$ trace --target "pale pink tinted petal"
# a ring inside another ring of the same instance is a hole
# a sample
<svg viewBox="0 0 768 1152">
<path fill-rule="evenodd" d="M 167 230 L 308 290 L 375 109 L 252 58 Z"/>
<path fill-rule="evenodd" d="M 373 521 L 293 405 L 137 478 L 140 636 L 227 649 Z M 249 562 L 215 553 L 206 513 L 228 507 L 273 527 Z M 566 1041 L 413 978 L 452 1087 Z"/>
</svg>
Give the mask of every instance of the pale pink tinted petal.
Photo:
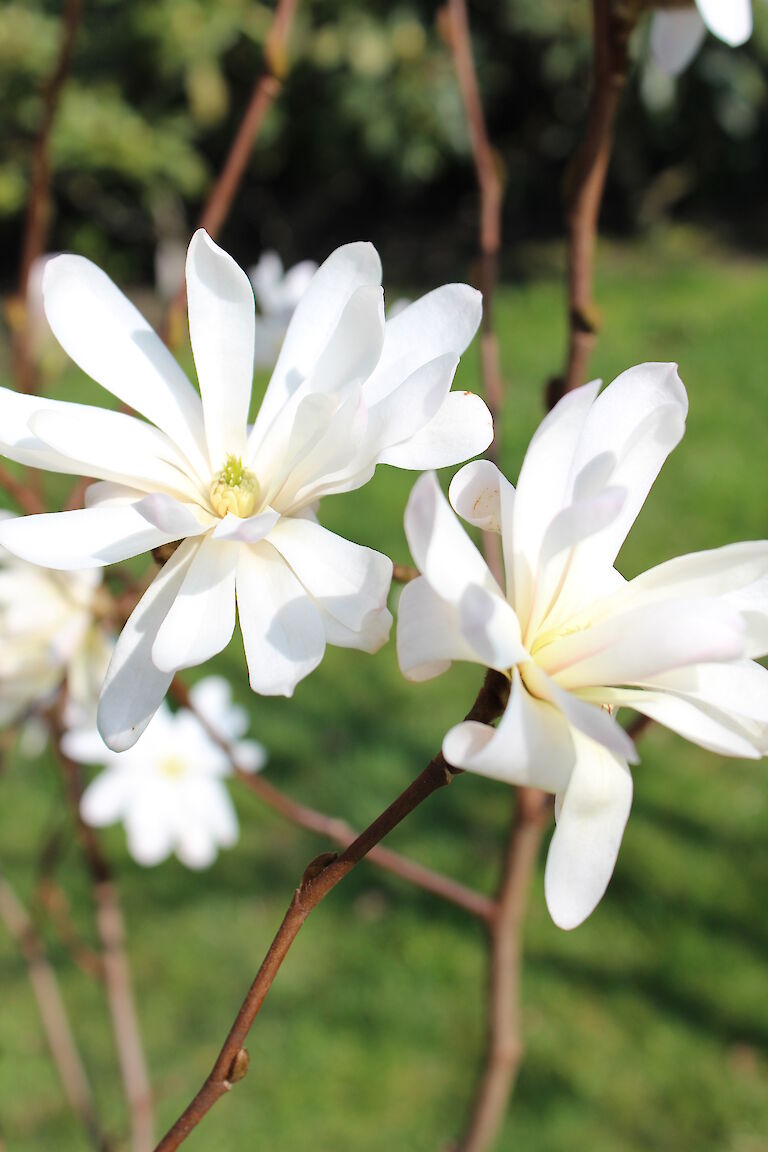
<svg viewBox="0 0 768 1152">
<path fill-rule="evenodd" d="M 699 13 L 694 8 L 654 12 L 651 23 L 650 47 L 653 60 L 661 71 L 669 75 L 677 75 L 686 68 L 698 51 L 706 35 L 706 27 Z"/>
<path fill-rule="evenodd" d="M 478 460 L 465 465 L 452 479 L 449 489 L 449 500 L 457 514 L 464 520 L 481 530 L 501 533 L 501 492 L 503 488 L 511 505 L 514 501 L 514 489 L 493 462 L 485 460 Z"/>
<path fill-rule="evenodd" d="M 476 653 L 463 633 L 458 609 L 437 595 L 424 577 L 412 581 L 403 588 L 398 604 L 397 651 L 401 671 L 411 681 L 422 681 L 435 677 L 447 670 L 454 659 L 485 664 L 484 659 Z"/>
</svg>

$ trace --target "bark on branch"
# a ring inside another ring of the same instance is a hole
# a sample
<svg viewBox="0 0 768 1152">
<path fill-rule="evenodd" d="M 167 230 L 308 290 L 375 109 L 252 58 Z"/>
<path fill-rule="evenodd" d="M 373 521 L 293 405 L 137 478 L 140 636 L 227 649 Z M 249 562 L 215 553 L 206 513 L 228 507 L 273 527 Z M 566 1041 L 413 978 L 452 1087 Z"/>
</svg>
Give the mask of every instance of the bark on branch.
<svg viewBox="0 0 768 1152">
<path fill-rule="evenodd" d="M 218 1100 L 229 1091 L 247 1061 L 245 1046 L 248 1034 L 280 968 L 309 914 L 368 853 L 408 815 L 436 791 L 450 783 L 462 771 L 451 767 L 439 753 L 404 792 L 340 854 L 323 854 L 307 866 L 279 929 L 246 996 L 209 1076 L 188 1107 L 157 1146 L 156 1152 L 175 1152 Z M 498 718 L 507 703 L 508 683 L 500 674 L 491 671 L 487 675 L 483 686 L 467 718 L 488 723 Z"/>
</svg>

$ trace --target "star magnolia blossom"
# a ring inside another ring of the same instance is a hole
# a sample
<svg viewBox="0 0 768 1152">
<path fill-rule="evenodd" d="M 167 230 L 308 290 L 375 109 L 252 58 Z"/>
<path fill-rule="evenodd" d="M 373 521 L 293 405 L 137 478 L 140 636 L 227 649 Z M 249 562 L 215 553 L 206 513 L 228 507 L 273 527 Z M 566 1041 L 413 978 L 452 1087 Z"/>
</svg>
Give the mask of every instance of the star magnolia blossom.
<svg viewBox="0 0 768 1152">
<path fill-rule="evenodd" d="M 753 23 L 751 0 L 696 0 L 696 7 L 665 9 L 654 13 L 651 26 L 651 51 L 653 59 L 661 70 L 674 76 L 684 70 L 699 49 L 708 30 L 722 41 L 731 46 L 739 46 L 748 40 L 752 33 Z"/>
<path fill-rule="evenodd" d="M 273 251 L 265 251 L 257 263 L 247 271 L 253 288 L 260 314 L 256 317 L 255 361 L 258 367 L 272 367 L 277 359 L 282 342 L 295 309 L 306 292 L 317 269 L 317 265 L 312 261 L 302 261 L 286 271 L 278 254 Z"/>
<path fill-rule="evenodd" d="M 220 847 L 231 847 L 238 839 L 238 821 L 224 779 L 232 773 L 231 762 L 194 712 L 183 708 L 174 714 L 163 704 L 134 748 L 120 754 L 109 751 L 95 729 L 76 729 L 65 733 L 61 742 L 64 754 L 81 763 L 107 766 L 87 787 L 80 802 L 83 820 L 99 828 L 123 821 L 130 853 L 140 865 L 153 866 L 173 853 L 189 868 L 202 869 L 212 864 Z M 211 727 L 229 742 L 238 765 L 246 771 L 258 771 L 266 761 L 265 751 L 257 742 L 240 740 L 249 725 L 243 709 L 232 705 L 230 685 L 220 677 L 210 677 L 199 682 L 189 693 L 194 707 Z"/>
<path fill-rule="evenodd" d="M 380 261 L 373 246 L 363 243 L 340 247 L 317 271 L 294 316 L 254 426 L 247 426 L 253 371 L 254 299 L 247 275 L 200 230 L 191 241 L 187 262 L 190 332 L 202 399 L 141 315 L 97 266 L 78 256 L 59 256 L 46 266 L 44 293 L 47 318 L 58 339 L 81 368 L 152 424 L 127 414 L 0 390 L 0 451 L 23 464 L 98 478 L 86 493 L 86 509 L 20 518 L 0 525 L 0 544 L 29 561 L 62 569 L 104 566 L 174 541 L 182 541 L 139 603 L 117 642 L 99 703 L 98 726 L 109 747 L 121 751 L 136 741 L 163 698 L 176 670 L 204 662 L 225 647 L 233 634 L 237 601 L 252 689 L 261 693 L 286 695 L 320 663 L 327 643 L 374 652 L 387 640 L 392 619 L 385 605 L 393 568 L 390 559 L 332 534 L 318 523 L 313 511 L 322 496 L 358 488 L 370 479 L 378 462 L 419 470 L 459 462 L 482 451 L 492 440 L 491 416 L 478 396 L 449 390 L 460 355 L 477 330 L 481 311 L 480 294 L 466 285 L 446 285 L 426 295 L 385 326 Z"/>
<path fill-rule="evenodd" d="M 752 659 L 768 653 L 768 542 L 744 543 L 673 559 L 627 582 L 612 565 L 666 457 L 683 435 L 688 400 L 674 365 L 648 364 L 628 370 L 598 396 L 599 381 L 566 395 L 544 421 L 528 447 L 516 490 L 490 462 L 470 463 L 454 477 L 449 491 L 454 510 L 472 525 L 501 534 L 506 577 L 504 594 L 442 495 L 433 473 L 419 479 L 404 517 L 411 552 L 423 575 L 404 588 L 398 611 L 398 653 L 403 673 L 413 681 L 437 676 L 455 659 L 473 661 L 501 671 L 510 681 L 509 702 L 497 728 L 468 721 L 447 733 L 442 750 L 449 763 L 490 777 L 555 792 L 557 824 L 546 866 L 546 897 L 552 917 L 563 928 L 574 928 L 590 914 L 603 894 L 612 873 L 632 800 L 632 780 L 627 763 L 637 761 L 633 743 L 614 715 L 623 704 L 637 710 L 704 747 L 726 755 L 756 758 L 768 751 L 768 672 Z"/>
<path fill-rule="evenodd" d="M 57 572 L 35 567 L 0 549 L 0 724 L 11 724 L 46 699 L 65 681 L 67 685 L 67 708 L 70 718 L 95 711 L 96 700 L 109 662 L 111 647 L 96 618 L 96 610 L 101 584 L 101 573 L 97 570 Z"/>
</svg>

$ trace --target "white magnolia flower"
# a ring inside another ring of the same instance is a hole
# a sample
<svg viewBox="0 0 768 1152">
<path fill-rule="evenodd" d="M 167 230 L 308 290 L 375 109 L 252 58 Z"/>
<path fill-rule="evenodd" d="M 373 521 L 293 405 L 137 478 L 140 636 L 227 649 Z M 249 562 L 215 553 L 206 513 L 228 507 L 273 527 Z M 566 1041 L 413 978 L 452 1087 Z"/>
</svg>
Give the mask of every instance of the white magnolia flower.
<svg viewBox="0 0 768 1152">
<path fill-rule="evenodd" d="M 101 572 L 96 570 L 57 572 L 32 565 L 0 549 L 0 725 L 12 723 L 46 700 L 64 682 L 67 686 L 67 710 L 71 716 L 95 709 L 95 704 L 108 664 L 111 651 L 109 641 L 97 620 L 96 611 L 101 585 Z M 11 519 L 4 513 L 2 521 Z"/>
<path fill-rule="evenodd" d="M 65 754 L 80 763 L 106 765 L 85 790 L 80 806 L 84 821 L 99 828 L 124 822 L 130 854 L 141 865 L 152 866 L 174 853 L 189 868 L 202 869 L 212 864 L 220 847 L 231 847 L 239 837 L 236 813 L 223 779 L 232 774 L 230 759 L 193 711 L 183 708 L 173 714 L 163 702 L 134 748 L 118 753 L 108 750 L 95 728 L 74 729 L 65 733 L 60 744 Z M 230 745 L 235 760 L 244 771 L 258 771 L 266 761 L 265 749 L 256 742 L 241 740 L 249 724 L 244 710 L 232 704 L 230 685 L 221 677 L 209 677 L 199 682 L 189 693 L 196 712 Z"/>
<path fill-rule="evenodd" d="M 100 269 L 82 257 L 63 255 L 47 264 L 45 280 L 45 312 L 57 338 L 82 369 L 146 418 L 0 390 L 0 451 L 23 464 L 98 478 L 87 490 L 85 509 L 20 518 L 0 526 L 0 544 L 31 562 L 63 569 L 104 566 L 174 541 L 182 541 L 141 600 L 118 640 L 99 704 L 99 728 L 109 746 L 119 751 L 132 745 L 155 712 L 177 670 L 202 663 L 226 647 L 233 633 L 237 603 L 252 688 L 262 694 L 287 694 L 320 663 L 327 643 L 374 652 L 386 641 L 392 621 L 386 605 L 392 561 L 320 526 L 313 512 L 321 496 L 356 489 L 370 480 L 378 462 L 419 470 L 459 462 L 482 451 L 492 439 L 491 415 L 478 396 L 449 390 L 460 355 L 476 332 L 481 312 L 480 294 L 466 285 L 446 285 L 426 295 L 385 326 L 379 257 L 365 242 L 340 248 L 320 267 L 294 316 L 254 426 L 247 426 L 253 371 L 254 301 L 247 275 L 200 230 L 191 241 L 187 263 L 190 330 L 202 399 L 147 322 Z"/>
<path fill-rule="evenodd" d="M 664 9 L 654 13 L 651 25 L 651 53 L 655 62 L 663 72 L 674 75 L 683 71 L 698 51 L 708 31 L 730 46 L 738 46 L 746 42 L 752 34 L 753 21 L 751 0 L 696 0 L 695 6 Z"/>
<path fill-rule="evenodd" d="M 258 367 L 270 368 L 275 364 L 292 316 L 300 301 L 307 291 L 318 266 L 315 262 L 308 260 L 302 261 L 286 271 L 278 254 L 270 250 L 264 252 L 257 263 L 247 270 L 253 288 L 259 313 L 256 318 L 255 337 L 255 362 Z"/>
<path fill-rule="evenodd" d="M 471 722 L 459 724 L 446 735 L 442 751 L 450 764 L 490 777 L 555 792 L 557 825 L 546 864 L 546 896 L 554 922 L 567 929 L 576 926 L 596 907 L 610 879 L 631 805 L 634 745 L 614 715 L 623 704 L 637 710 L 704 747 L 724 755 L 758 758 L 768 750 L 768 672 L 753 659 L 768 653 L 768 542 L 744 543 L 673 559 L 627 582 L 614 568 L 614 560 L 668 453 L 682 438 L 688 401 L 674 365 L 646 364 L 623 373 L 598 397 L 599 381 L 567 394 L 544 420 L 527 450 L 516 490 L 489 461 L 470 463 L 455 476 L 449 489 L 452 506 L 469 524 L 501 534 L 507 589 L 502 592 L 429 473 L 416 482 L 404 520 L 411 551 L 423 575 L 405 587 L 399 605 L 398 652 L 403 673 L 414 681 L 437 676 L 456 658 L 493 667 L 510 678 L 510 701 L 497 728 Z"/>
</svg>

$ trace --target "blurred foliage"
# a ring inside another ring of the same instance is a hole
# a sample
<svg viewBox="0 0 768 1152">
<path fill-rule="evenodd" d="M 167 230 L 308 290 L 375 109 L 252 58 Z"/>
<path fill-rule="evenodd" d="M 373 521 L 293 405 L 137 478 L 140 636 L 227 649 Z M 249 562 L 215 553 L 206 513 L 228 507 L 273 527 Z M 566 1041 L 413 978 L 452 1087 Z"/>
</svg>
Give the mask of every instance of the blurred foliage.
<svg viewBox="0 0 768 1152">
<path fill-rule="evenodd" d="M 447 261 L 470 255 L 474 248 L 475 190 L 463 113 L 437 4 L 420 1 L 302 0 L 290 47 L 291 67 L 286 85 L 261 134 L 226 239 L 244 261 L 271 245 L 288 258 L 321 257 L 336 243 L 357 234 L 374 237 L 405 279 L 417 268 L 435 275 Z M 247 0 L 86 0 L 72 71 L 52 134 L 56 210 L 51 247 L 73 247 L 110 264 L 114 272 L 149 278 L 158 235 L 187 236 L 227 149 L 261 66 L 273 6 Z M 732 51 L 710 37 L 695 63 L 675 86 L 646 64 L 647 26 L 639 27 L 634 44 L 636 63 L 623 105 L 606 211 L 607 225 L 622 231 L 644 226 L 671 210 L 734 221 L 754 241 L 768 239 L 761 206 L 768 165 L 768 9 L 757 4 L 757 32 L 747 47 Z M 491 132 L 507 179 L 506 232 L 510 240 L 560 232 L 562 177 L 583 125 L 589 92 L 591 6 L 587 0 L 475 0 L 470 7 L 480 79 Z M 56 61 L 62 5 L 54 0 L 9 0 L 0 9 L 0 236 L 6 285 L 13 276 L 34 137 L 42 111 L 41 90 Z"/>
</svg>

